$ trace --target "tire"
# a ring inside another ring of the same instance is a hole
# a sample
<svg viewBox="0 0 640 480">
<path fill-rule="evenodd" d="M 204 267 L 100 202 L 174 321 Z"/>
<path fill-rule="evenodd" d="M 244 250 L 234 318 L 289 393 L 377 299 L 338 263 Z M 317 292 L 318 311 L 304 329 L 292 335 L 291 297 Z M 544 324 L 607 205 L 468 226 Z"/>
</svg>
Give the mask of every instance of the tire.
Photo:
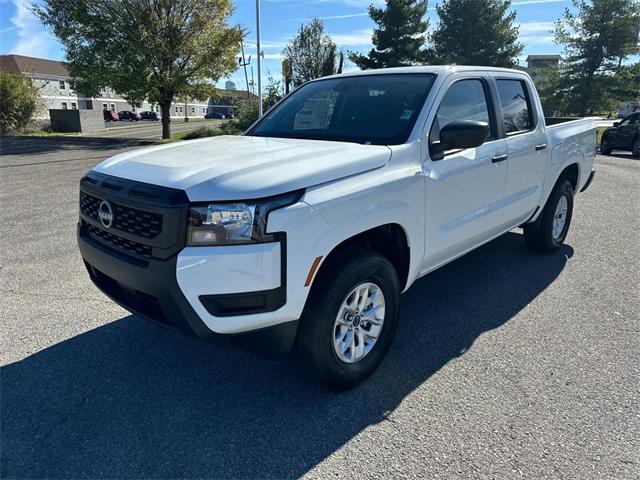
<svg viewBox="0 0 640 480">
<path fill-rule="evenodd" d="M 301 317 L 293 352 L 294 363 L 312 380 L 332 390 L 347 390 L 372 374 L 381 363 L 389 348 L 395 335 L 398 322 L 398 309 L 400 290 L 400 283 L 395 269 L 386 258 L 369 250 L 350 248 L 332 255 L 319 273 Z M 362 315 L 362 321 L 355 324 L 355 317 L 343 308 L 348 299 L 356 299 L 349 294 L 357 287 L 364 285 L 368 294 L 366 303 L 372 302 L 364 312 L 374 312 L 373 303 L 382 301 L 383 309 L 377 304 L 377 314 L 367 313 L 380 316 L 375 322 L 383 321 L 378 327 L 366 321 L 367 315 Z M 348 344 L 349 337 L 354 339 L 350 347 L 342 353 L 338 353 L 342 346 Z M 374 334 L 377 339 L 365 338 L 363 332 Z M 337 318 L 340 313 L 342 318 L 339 325 Z M 354 324 L 351 330 L 345 325 Z M 348 340 L 337 342 L 336 338 Z M 362 353 L 360 359 L 353 357 Z"/>
<path fill-rule="evenodd" d="M 633 143 L 632 146 L 632 154 L 633 158 L 640 159 L 640 138 L 636 138 Z"/>
<path fill-rule="evenodd" d="M 604 155 L 610 155 L 612 151 L 612 148 L 610 143 L 609 142 L 607 137 L 603 137 L 601 140 L 600 149 L 600 153 Z"/>
<path fill-rule="evenodd" d="M 550 253 L 557 250 L 563 243 L 566 237 L 570 224 L 572 216 L 574 192 L 571 182 L 565 178 L 560 178 L 546 203 L 544 208 L 538 219 L 535 222 L 524 224 L 524 236 L 526 245 L 534 251 L 545 253 Z M 558 221 L 554 232 L 554 224 L 557 219 Z M 564 214 L 562 211 L 561 201 L 564 206 Z M 562 214 L 563 217 L 557 217 Z M 563 222 L 559 220 L 563 218 Z"/>
</svg>

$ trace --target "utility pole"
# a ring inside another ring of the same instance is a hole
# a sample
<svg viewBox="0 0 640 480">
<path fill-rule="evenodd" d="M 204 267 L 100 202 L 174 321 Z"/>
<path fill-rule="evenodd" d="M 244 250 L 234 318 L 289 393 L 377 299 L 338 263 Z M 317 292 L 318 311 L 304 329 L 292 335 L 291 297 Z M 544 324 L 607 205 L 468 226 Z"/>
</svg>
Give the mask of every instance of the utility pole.
<svg viewBox="0 0 640 480">
<path fill-rule="evenodd" d="M 256 23 L 257 45 L 257 75 L 258 97 L 258 116 L 261 117 L 263 113 L 262 104 L 262 96 L 261 73 L 261 59 L 262 51 L 261 53 L 260 30 L 260 0 L 256 0 Z"/>
<path fill-rule="evenodd" d="M 249 83 L 248 78 L 247 68 L 246 68 L 250 63 L 251 57 L 249 57 L 249 61 L 245 61 L 245 56 L 244 51 L 243 42 L 241 39 L 241 52 L 242 56 L 239 60 L 239 65 L 243 67 L 244 67 L 245 80 L 246 84 L 247 92 L 247 100 L 250 101 Z"/>
</svg>

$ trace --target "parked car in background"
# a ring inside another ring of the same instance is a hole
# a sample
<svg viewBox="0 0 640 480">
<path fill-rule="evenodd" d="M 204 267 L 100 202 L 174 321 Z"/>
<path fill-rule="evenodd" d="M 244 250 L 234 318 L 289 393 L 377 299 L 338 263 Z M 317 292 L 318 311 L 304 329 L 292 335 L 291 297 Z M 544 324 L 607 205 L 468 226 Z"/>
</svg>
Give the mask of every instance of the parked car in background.
<svg viewBox="0 0 640 480">
<path fill-rule="evenodd" d="M 141 120 L 141 116 L 138 113 L 130 111 L 120 111 L 122 112 L 118 112 L 118 113 L 120 120 L 139 121 Z"/>
<path fill-rule="evenodd" d="M 117 113 L 110 110 L 103 110 L 103 115 L 104 121 L 110 122 L 111 121 L 117 121 L 119 120 L 119 116 Z"/>
<path fill-rule="evenodd" d="M 594 176 L 596 125 L 592 118 L 547 123 L 531 77 L 519 70 L 462 66 L 425 66 L 351 72 L 307 82 L 275 106 L 241 136 L 222 136 L 155 146 L 118 155 L 97 165 L 80 180 L 78 245 L 91 279 L 104 293 L 131 312 L 199 337 L 231 342 L 272 355 L 293 352 L 299 366 L 319 382 L 337 390 L 347 388 L 369 376 L 386 356 L 400 319 L 399 296 L 419 278 L 520 225 L 525 242 L 532 250 L 550 253 L 561 248 L 571 224 L 574 196 L 588 187 Z M 509 296 L 508 290 L 529 287 L 506 282 L 495 303 Z M 428 328 L 429 305 L 439 299 L 423 298 L 426 323 L 411 328 Z"/>
<path fill-rule="evenodd" d="M 631 151 L 634 158 L 640 158 L 640 111 L 628 116 L 620 122 L 615 122 L 612 127 L 605 130 L 602 135 L 600 149 L 602 154 L 608 155 L 614 150 Z"/>
<path fill-rule="evenodd" d="M 638 101 L 638 102 L 620 107 L 618 111 L 618 117 L 621 118 L 625 118 L 632 114 L 636 112 L 640 112 L 640 101 Z"/>
<path fill-rule="evenodd" d="M 158 121 L 160 120 L 159 116 L 156 112 L 150 111 L 142 111 L 144 112 L 140 112 L 140 115 L 141 119 L 146 120 Z"/>
<path fill-rule="evenodd" d="M 207 119 L 223 119 L 227 118 L 224 114 L 217 112 L 212 112 L 205 114 L 204 118 Z"/>
</svg>

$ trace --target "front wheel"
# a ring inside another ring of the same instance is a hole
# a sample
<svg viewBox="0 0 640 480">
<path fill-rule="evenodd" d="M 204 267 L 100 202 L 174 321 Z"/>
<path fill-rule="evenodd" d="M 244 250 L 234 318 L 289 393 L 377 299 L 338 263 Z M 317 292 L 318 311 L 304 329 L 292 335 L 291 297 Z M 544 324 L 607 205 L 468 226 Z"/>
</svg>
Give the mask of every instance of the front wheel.
<svg viewBox="0 0 640 480">
<path fill-rule="evenodd" d="M 534 222 L 525 224 L 523 228 L 524 232 L 525 241 L 528 247 L 536 251 L 547 253 L 555 251 L 561 246 L 565 239 L 569 228 L 572 216 L 574 193 L 572 185 L 568 180 L 561 178 L 551 194 L 538 219 Z"/>
<path fill-rule="evenodd" d="M 634 140 L 632 147 L 632 156 L 635 158 L 640 159 L 640 138 L 638 138 Z"/>
<path fill-rule="evenodd" d="M 607 137 L 603 137 L 601 140 L 600 149 L 601 154 L 605 155 L 609 155 L 612 151 L 612 148 L 610 143 Z"/>
<path fill-rule="evenodd" d="M 373 373 L 382 361 L 392 342 L 398 322 L 398 309 L 400 285 L 396 270 L 386 258 L 374 252 L 360 249 L 346 249 L 328 259 L 315 282 L 301 318 L 294 348 L 294 359 L 304 372 L 314 380 L 333 390 L 344 390 L 350 388 Z"/>
</svg>

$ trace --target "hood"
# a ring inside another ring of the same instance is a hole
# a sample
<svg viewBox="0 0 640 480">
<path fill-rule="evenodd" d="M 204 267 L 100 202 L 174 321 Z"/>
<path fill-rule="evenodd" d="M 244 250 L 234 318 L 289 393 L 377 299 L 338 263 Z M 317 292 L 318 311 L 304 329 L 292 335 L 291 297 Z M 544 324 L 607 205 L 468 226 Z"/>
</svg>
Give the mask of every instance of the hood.
<svg viewBox="0 0 640 480">
<path fill-rule="evenodd" d="M 152 184 L 185 190 L 191 201 L 230 200 L 239 200 L 265 197 L 316 185 L 381 167 L 388 163 L 392 153 L 388 147 L 339 142 L 242 136 L 220 136 L 189 141 L 184 141 L 126 152 L 106 160 L 94 167 L 95 172 Z"/>
</svg>

